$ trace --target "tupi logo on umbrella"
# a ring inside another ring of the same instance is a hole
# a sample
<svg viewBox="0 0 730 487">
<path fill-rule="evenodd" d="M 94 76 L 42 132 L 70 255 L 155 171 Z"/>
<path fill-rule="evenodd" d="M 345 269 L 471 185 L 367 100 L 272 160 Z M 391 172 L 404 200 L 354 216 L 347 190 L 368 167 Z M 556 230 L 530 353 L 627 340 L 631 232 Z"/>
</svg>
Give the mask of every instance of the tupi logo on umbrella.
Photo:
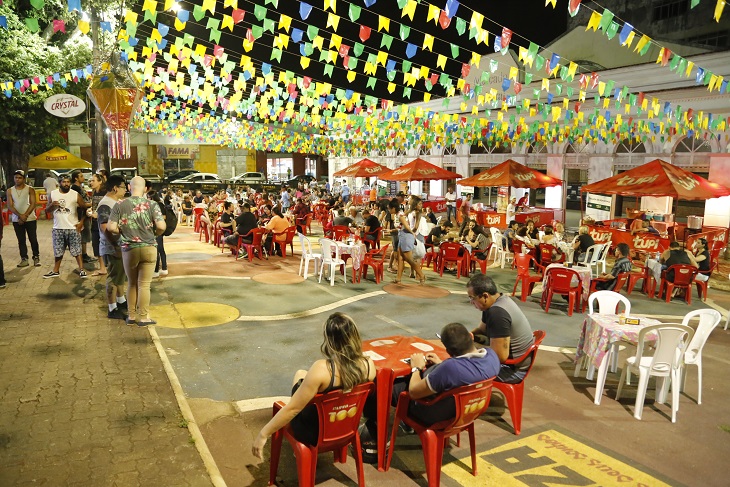
<svg viewBox="0 0 730 487">
<path fill-rule="evenodd" d="M 501 177 L 504 173 L 505 172 L 501 172 L 492 174 L 487 173 L 483 174 L 477 178 L 481 181 L 495 179 Z"/>
<path fill-rule="evenodd" d="M 438 171 L 436 169 L 424 168 L 420 169 L 417 169 L 416 172 L 421 175 L 427 175 L 434 174 Z"/>
<path fill-rule="evenodd" d="M 616 186 L 630 186 L 649 183 L 652 183 L 656 181 L 659 175 L 655 175 L 653 176 L 648 176 L 636 178 L 633 178 L 629 176 L 624 176 L 620 178 L 616 181 Z"/>
</svg>

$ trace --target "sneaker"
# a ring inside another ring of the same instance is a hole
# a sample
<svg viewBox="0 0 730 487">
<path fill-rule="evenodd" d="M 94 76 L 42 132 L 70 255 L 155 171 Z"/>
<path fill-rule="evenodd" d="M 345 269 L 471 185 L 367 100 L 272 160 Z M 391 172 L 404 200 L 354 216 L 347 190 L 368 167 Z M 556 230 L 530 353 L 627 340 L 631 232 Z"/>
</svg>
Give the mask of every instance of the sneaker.
<svg viewBox="0 0 730 487">
<path fill-rule="evenodd" d="M 156 278 L 160 277 L 160 273 L 158 272 L 153 272 L 152 277 L 154 278 Z"/>
<path fill-rule="evenodd" d="M 117 302 L 117 309 L 121 310 L 122 311 L 128 311 L 128 306 L 127 301 L 125 301 L 122 303 Z"/>
<path fill-rule="evenodd" d="M 144 327 L 150 325 L 156 325 L 157 323 L 157 322 L 153 320 L 150 320 L 146 321 L 137 321 L 137 326 L 140 327 Z"/>
<path fill-rule="evenodd" d="M 97 261 L 95 258 L 88 255 L 84 255 L 82 258 L 83 262 L 86 263 L 93 263 Z"/>
<path fill-rule="evenodd" d="M 29 265 L 28 259 L 22 259 L 18 265 L 16 266 L 19 268 L 28 267 Z"/>
<path fill-rule="evenodd" d="M 33 262 L 35 267 L 40 267 L 41 265 L 39 257 L 35 256 L 37 257 L 33 257 Z"/>
<path fill-rule="evenodd" d="M 107 315 L 108 319 L 117 319 L 126 320 L 127 317 L 120 309 L 116 308 L 114 310 L 110 311 L 109 311 Z"/>
<path fill-rule="evenodd" d="M 79 273 L 79 277 L 83 279 L 87 278 L 88 276 L 85 270 L 80 270 Z"/>
<path fill-rule="evenodd" d="M 415 430 L 411 427 L 402 421 L 401 421 L 399 425 L 399 429 L 405 434 L 410 435 L 415 434 Z"/>
<path fill-rule="evenodd" d="M 2 284 L 0 284 L 0 289 L 2 289 L 6 287 L 6 284 L 4 283 Z"/>
<path fill-rule="evenodd" d="M 168 270 L 160 270 L 159 275 L 162 276 L 167 276 L 168 274 Z"/>
<path fill-rule="evenodd" d="M 59 277 L 59 272 L 51 271 L 43 275 L 43 278 L 47 279 L 48 278 L 52 278 Z"/>
</svg>

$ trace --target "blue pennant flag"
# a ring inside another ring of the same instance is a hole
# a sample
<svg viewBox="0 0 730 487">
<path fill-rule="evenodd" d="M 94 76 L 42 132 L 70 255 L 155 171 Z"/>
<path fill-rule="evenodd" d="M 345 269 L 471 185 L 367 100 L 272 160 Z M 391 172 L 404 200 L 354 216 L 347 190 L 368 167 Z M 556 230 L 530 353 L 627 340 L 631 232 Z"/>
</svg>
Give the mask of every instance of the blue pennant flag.
<svg viewBox="0 0 730 487">
<path fill-rule="evenodd" d="M 409 43 L 407 45 L 406 51 L 406 55 L 409 59 L 413 57 L 417 52 L 417 46 L 413 44 Z"/>
<path fill-rule="evenodd" d="M 633 30 L 633 26 L 629 23 L 625 23 L 619 35 L 619 39 L 621 44 L 624 45 L 626 42 L 630 34 Z"/>
<path fill-rule="evenodd" d="M 189 19 L 190 12 L 184 9 L 180 9 L 177 13 L 177 18 L 179 21 L 184 23 L 188 21 Z"/>
<path fill-rule="evenodd" d="M 291 38 L 294 42 L 298 43 L 302 41 L 303 33 L 303 31 L 297 28 L 293 28 L 292 31 Z"/>
<path fill-rule="evenodd" d="M 312 8 L 312 6 L 306 3 L 302 2 L 300 4 L 299 14 L 300 12 L 300 17 L 302 20 L 306 20 L 309 16 L 311 12 Z"/>
<path fill-rule="evenodd" d="M 460 5 L 458 1 L 459 0 L 447 0 L 445 7 L 445 11 L 448 18 L 450 19 L 454 17 Z"/>
<path fill-rule="evenodd" d="M 375 4 L 377 0 L 364 0 L 364 3 L 366 7 L 370 7 Z"/>
</svg>

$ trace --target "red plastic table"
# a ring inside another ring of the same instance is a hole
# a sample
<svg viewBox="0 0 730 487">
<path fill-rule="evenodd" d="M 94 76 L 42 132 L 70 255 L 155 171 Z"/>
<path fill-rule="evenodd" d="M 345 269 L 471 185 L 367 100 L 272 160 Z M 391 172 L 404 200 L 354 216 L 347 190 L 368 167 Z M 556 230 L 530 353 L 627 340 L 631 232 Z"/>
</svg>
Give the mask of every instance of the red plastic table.
<svg viewBox="0 0 730 487">
<path fill-rule="evenodd" d="M 378 457 L 378 471 L 385 471 L 386 446 L 388 430 L 388 423 L 393 385 L 395 378 L 408 376 L 411 372 L 411 365 L 402 360 L 409 358 L 414 353 L 421 352 L 425 353 L 432 352 L 442 359 L 447 359 L 449 356 L 445 349 L 441 346 L 418 337 L 395 336 L 363 341 L 363 352 L 373 360 L 377 370 L 376 388 L 377 398 L 377 435 Z"/>
</svg>

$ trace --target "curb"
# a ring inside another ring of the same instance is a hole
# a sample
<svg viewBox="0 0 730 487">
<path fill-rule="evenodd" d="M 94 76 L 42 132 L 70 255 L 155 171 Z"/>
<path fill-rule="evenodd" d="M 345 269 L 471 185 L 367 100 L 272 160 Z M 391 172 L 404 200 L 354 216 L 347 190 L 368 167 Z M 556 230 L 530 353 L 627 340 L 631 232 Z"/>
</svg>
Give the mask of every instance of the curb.
<svg viewBox="0 0 730 487">
<path fill-rule="evenodd" d="M 220 472 L 200 430 L 196 422 L 180 383 L 164 350 L 154 326 L 148 328 L 148 329 L 157 350 L 182 414 L 187 423 L 187 427 L 192 437 L 213 485 L 216 487 L 228 487 Z"/>
</svg>

